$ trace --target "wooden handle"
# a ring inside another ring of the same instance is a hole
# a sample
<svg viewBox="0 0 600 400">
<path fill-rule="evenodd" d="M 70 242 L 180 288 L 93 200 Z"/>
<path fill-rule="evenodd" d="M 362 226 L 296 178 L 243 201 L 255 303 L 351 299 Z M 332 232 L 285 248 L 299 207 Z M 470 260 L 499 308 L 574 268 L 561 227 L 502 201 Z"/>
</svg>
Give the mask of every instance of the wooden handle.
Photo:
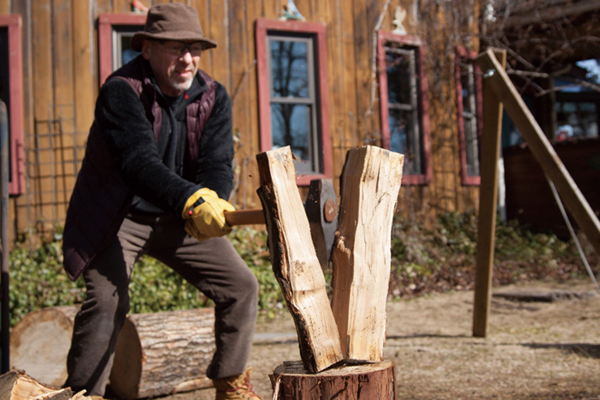
<svg viewBox="0 0 600 400">
<path fill-rule="evenodd" d="M 227 222 L 230 226 L 244 225 L 259 224 L 265 224 L 263 210 L 261 209 L 249 209 L 247 210 L 239 210 L 235 211 L 225 212 L 225 218 Z"/>
</svg>

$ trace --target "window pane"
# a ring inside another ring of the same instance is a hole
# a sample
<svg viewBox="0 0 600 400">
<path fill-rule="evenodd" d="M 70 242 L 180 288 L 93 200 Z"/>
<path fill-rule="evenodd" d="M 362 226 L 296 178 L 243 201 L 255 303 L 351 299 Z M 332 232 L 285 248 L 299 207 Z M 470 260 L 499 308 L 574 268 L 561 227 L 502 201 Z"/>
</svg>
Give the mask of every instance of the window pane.
<svg viewBox="0 0 600 400">
<path fill-rule="evenodd" d="M 306 105 L 294 104 L 283 104 L 271 103 L 272 132 L 273 148 L 278 148 L 290 145 L 293 154 L 296 156 L 297 160 L 301 160 L 306 162 L 310 165 L 312 160 L 309 142 L 311 128 L 310 107 Z"/>
<path fill-rule="evenodd" d="M 413 74 L 413 70 L 412 66 L 413 62 L 412 52 L 395 49 L 386 52 L 386 65 L 388 81 L 388 103 L 412 104 L 411 97 L 411 93 L 414 85 L 411 78 Z"/>
<path fill-rule="evenodd" d="M 405 155 L 405 174 L 423 174 L 423 169 L 421 153 L 421 140 L 419 135 L 412 135 L 411 133 L 416 131 L 417 125 L 414 112 L 394 109 L 389 109 L 389 116 L 390 138 L 390 150 L 401 153 Z"/>
<path fill-rule="evenodd" d="M 463 108 L 463 112 L 471 115 L 475 114 L 475 98 L 474 79 L 473 64 L 461 64 L 461 82 L 462 90 Z"/>
<path fill-rule="evenodd" d="M 480 176 L 479 160 L 480 144 L 479 135 L 477 127 L 477 107 L 475 85 L 475 73 L 473 65 L 471 61 L 465 59 L 461 59 L 460 70 L 461 76 L 463 115 L 463 119 L 466 163 L 467 176 Z"/>
<path fill-rule="evenodd" d="M 416 78 L 416 65 L 415 50 L 408 48 L 395 48 L 387 47 L 386 52 L 386 69 L 388 85 L 388 102 L 390 133 L 390 150 L 405 154 L 405 175 L 419 175 L 424 173 L 422 150 L 422 141 L 420 130 L 417 83 Z"/>
<path fill-rule="evenodd" d="M 467 167 L 467 175 L 472 176 L 480 176 L 479 163 L 479 149 L 480 143 L 477 131 L 477 122 L 476 118 L 470 117 L 464 117 L 465 150 Z"/>
<path fill-rule="evenodd" d="M 121 53 L 122 65 L 126 64 L 133 59 L 138 55 L 142 53 L 135 51 L 131 48 L 130 42 L 131 43 L 132 34 L 120 34 L 120 47 Z"/>
<path fill-rule="evenodd" d="M 598 137 L 598 114 L 597 103 L 581 101 L 556 101 L 557 123 L 558 128 L 556 133 L 556 137 L 561 140 L 572 137 Z"/>
<path fill-rule="evenodd" d="M 278 97 L 308 98 L 310 94 L 309 87 L 308 41 L 286 40 L 282 40 L 270 39 L 271 83 L 271 97 Z"/>
<path fill-rule="evenodd" d="M 141 27 L 137 26 L 120 26 L 116 27 L 113 27 L 112 39 L 113 47 L 113 70 L 115 70 L 126 64 L 137 56 L 141 52 L 137 52 L 131 49 L 131 40 L 135 32 L 141 30 Z"/>
</svg>

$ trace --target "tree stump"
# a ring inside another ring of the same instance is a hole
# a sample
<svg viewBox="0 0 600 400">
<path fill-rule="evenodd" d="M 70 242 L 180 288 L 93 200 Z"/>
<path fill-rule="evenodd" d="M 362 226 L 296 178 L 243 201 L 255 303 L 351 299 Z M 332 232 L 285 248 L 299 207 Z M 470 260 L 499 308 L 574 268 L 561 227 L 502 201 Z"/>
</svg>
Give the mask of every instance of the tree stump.
<svg viewBox="0 0 600 400">
<path fill-rule="evenodd" d="M 301 362 L 286 362 L 276 368 L 270 377 L 274 392 L 273 400 L 392 400 L 396 398 L 395 379 L 395 363 L 388 361 L 384 361 L 380 363 L 338 367 L 331 368 L 317 374 L 307 373 Z"/>
</svg>

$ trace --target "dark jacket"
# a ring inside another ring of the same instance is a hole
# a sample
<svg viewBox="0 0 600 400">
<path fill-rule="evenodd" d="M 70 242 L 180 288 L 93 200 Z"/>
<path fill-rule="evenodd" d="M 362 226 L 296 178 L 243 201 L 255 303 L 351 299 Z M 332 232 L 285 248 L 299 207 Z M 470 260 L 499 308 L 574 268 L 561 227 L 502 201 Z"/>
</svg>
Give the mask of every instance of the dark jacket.
<svg viewBox="0 0 600 400">
<path fill-rule="evenodd" d="M 112 243 L 126 214 L 130 211 L 134 197 L 142 199 L 164 213 L 180 214 L 188 197 L 203 186 L 213 189 L 223 198 L 228 199 L 232 186 L 233 139 L 231 129 L 231 103 L 225 89 L 202 72 L 198 73 L 194 83 L 183 99 L 184 113 L 173 114 L 172 100 L 162 95 L 155 83 L 148 63 L 140 56 L 110 76 L 101 89 L 96 105 L 95 120 L 90 130 L 84 159 L 69 203 L 63 238 L 64 267 L 71 279 L 75 280 L 96 256 Z M 181 142 L 185 147 L 180 161 L 166 163 L 170 141 L 177 139 L 174 130 L 177 125 L 176 118 L 185 120 L 182 126 L 185 133 Z"/>
</svg>

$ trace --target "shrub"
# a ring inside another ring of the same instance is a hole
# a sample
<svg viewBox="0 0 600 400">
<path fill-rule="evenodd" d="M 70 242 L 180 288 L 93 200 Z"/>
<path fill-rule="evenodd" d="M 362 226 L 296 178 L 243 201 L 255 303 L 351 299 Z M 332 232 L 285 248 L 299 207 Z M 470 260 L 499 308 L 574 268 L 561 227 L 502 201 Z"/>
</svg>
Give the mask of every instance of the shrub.
<svg viewBox="0 0 600 400">
<path fill-rule="evenodd" d="M 30 250 L 19 244 L 10 254 L 9 292 L 10 306 L 10 320 L 12 326 L 29 312 L 45 307 L 76 304 L 81 302 L 84 296 L 83 281 L 71 282 L 64 271 L 62 265 L 62 254 L 60 242 L 54 241 L 42 245 L 37 248 Z"/>
<path fill-rule="evenodd" d="M 44 307 L 80 304 L 85 296 L 84 284 L 82 278 L 72 283 L 63 270 L 61 244 L 60 240 L 47 242 L 32 250 L 28 249 L 21 243 L 10 253 L 10 309 L 12 326 L 28 313 Z M 211 305 L 211 301 L 203 294 L 194 288 L 172 270 L 151 257 L 143 257 L 134 267 L 130 287 L 131 313 L 154 312 L 204 307 Z M 283 308 L 283 297 L 272 271 L 268 252 L 266 232 L 245 227 L 235 229 L 230 238 L 239 253 L 256 275 L 260 285 L 259 308 L 264 315 L 273 317 L 277 311 Z"/>
<path fill-rule="evenodd" d="M 407 224 L 398 217 L 394 223 L 392 239 L 392 272 L 390 282 L 390 291 L 393 297 L 408 297 L 439 291 L 469 289 L 473 286 L 477 219 L 473 213 L 447 213 L 439 216 L 435 225 L 429 229 L 417 224 Z M 562 241 L 552 234 L 535 232 L 511 222 L 506 224 L 497 224 L 495 247 L 494 284 L 498 285 L 531 279 L 552 278 L 560 281 L 587 274 L 573 243 Z M 71 282 L 63 271 L 60 235 L 57 239 L 43 244 L 32 250 L 18 244 L 10 256 L 10 298 L 11 326 L 27 313 L 43 307 L 78 304 L 84 300 L 83 280 Z M 161 263 L 149 257 L 143 257 L 134 268 L 130 287 L 131 311 L 135 313 L 164 311 L 204 307 L 211 304 L 210 300 Z M 260 285 L 259 308 L 261 315 L 271 318 L 284 309 L 284 299 L 271 267 L 265 229 L 257 230 L 247 227 L 238 227 L 229 236 L 236 249 L 255 274 Z M 590 250 L 591 264 L 598 266 L 598 256 Z M 325 274 L 329 282 L 331 271 L 328 269 Z"/>
<path fill-rule="evenodd" d="M 392 241 L 392 275 L 390 285 L 391 294 L 395 297 L 408 297 L 438 291 L 472 289 L 474 282 L 474 269 L 477 238 L 477 219 L 474 213 L 448 213 L 439 215 L 435 224 L 429 229 L 416 225 L 406 224 L 399 216 L 395 222 Z M 524 280 L 550 278 L 561 282 L 574 276 L 581 277 L 588 275 L 572 241 L 562 241 L 553 234 L 545 232 L 537 232 L 519 225 L 516 220 L 505 223 L 497 223 L 495 239 L 493 285 L 502 285 Z M 592 259 L 591 264 L 598 264 L 598 255 L 591 251 L 586 255 Z"/>
</svg>

